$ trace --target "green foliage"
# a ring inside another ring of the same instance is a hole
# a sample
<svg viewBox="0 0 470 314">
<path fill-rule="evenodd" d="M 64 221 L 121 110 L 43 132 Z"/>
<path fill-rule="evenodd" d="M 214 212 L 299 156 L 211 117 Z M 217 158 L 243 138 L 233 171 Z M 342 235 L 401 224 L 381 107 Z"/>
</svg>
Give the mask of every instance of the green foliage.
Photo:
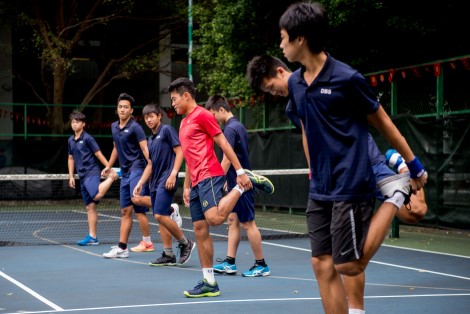
<svg viewBox="0 0 470 314">
<path fill-rule="evenodd" d="M 280 12 L 284 10 L 284 3 L 290 1 L 280 1 L 274 7 L 272 1 L 263 0 L 259 1 L 245 0 L 214 0 L 199 2 L 193 10 L 195 24 L 194 31 L 195 46 L 193 56 L 198 66 L 200 73 L 201 82 L 196 82 L 199 90 L 208 94 L 220 93 L 227 97 L 235 97 L 241 101 L 236 105 L 244 106 L 251 103 L 255 92 L 250 88 L 246 79 L 246 68 L 248 61 L 257 55 L 266 53 L 268 51 L 277 51 L 278 56 L 280 52 L 278 47 L 279 31 L 277 24 Z M 256 97 L 255 102 L 259 101 Z"/>
</svg>

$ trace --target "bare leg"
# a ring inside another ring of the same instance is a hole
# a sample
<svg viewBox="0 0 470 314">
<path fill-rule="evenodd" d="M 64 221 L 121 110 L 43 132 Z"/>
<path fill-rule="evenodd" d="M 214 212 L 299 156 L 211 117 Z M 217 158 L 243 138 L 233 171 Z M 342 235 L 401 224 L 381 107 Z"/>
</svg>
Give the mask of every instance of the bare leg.
<svg viewBox="0 0 470 314">
<path fill-rule="evenodd" d="M 326 314 L 347 313 L 348 309 L 346 294 L 340 274 L 335 269 L 331 255 L 324 255 L 317 257 L 312 257 L 311 260 L 314 272 L 317 279 L 324 310 Z"/>
<path fill-rule="evenodd" d="M 236 190 L 232 189 L 228 194 L 221 199 L 218 205 L 211 208 L 207 210 L 204 214 L 207 221 L 210 226 L 216 226 L 221 224 L 225 222 L 240 197 L 240 193 Z"/>
<path fill-rule="evenodd" d="M 365 277 L 365 272 L 363 272 L 356 276 L 342 276 L 344 285 L 348 299 L 348 303 L 349 309 L 357 309 L 364 310 L 364 299 Z"/>
<path fill-rule="evenodd" d="M 137 218 L 139 223 L 140 228 L 143 236 L 146 237 L 150 236 L 150 232 L 149 223 L 148 219 L 145 213 L 136 213 Z"/>
<path fill-rule="evenodd" d="M 228 233 L 228 241 L 227 256 L 235 258 L 237 253 L 238 247 L 240 242 L 241 232 L 240 225 L 237 214 L 235 213 L 231 213 L 228 218 L 228 224 L 229 228 Z"/>
<path fill-rule="evenodd" d="M 427 211 L 427 205 L 426 203 L 424 189 L 420 189 L 416 194 L 412 194 L 410 199 L 410 203 L 407 205 L 403 205 L 398 212 L 397 216 L 402 222 L 410 224 L 415 224 L 426 215 Z"/>
<path fill-rule="evenodd" d="M 132 229 L 133 219 L 133 206 L 129 206 L 121 209 L 121 213 L 122 217 L 121 218 L 120 233 L 120 237 L 119 242 L 126 243 L 128 242 L 129 236 Z"/>
<path fill-rule="evenodd" d="M 388 202 L 384 202 L 373 216 L 371 222 L 369 229 L 363 248 L 363 257 L 359 260 L 349 262 L 335 265 L 338 272 L 344 275 L 354 276 L 364 271 L 369 262 L 380 247 L 390 227 L 390 225 L 398 210 L 396 206 Z"/>
<path fill-rule="evenodd" d="M 200 220 L 193 223 L 195 235 L 197 243 L 197 248 L 200 261 L 202 268 L 213 268 L 213 254 L 214 252 L 212 239 L 209 233 L 209 225 L 206 220 Z"/>
<path fill-rule="evenodd" d="M 118 177 L 117 177 L 116 173 L 112 170 L 110 170 L 110 172 L 105 180 L 100 183 L 98 187 L 98 192 L 94 199 L 95 201 L 100 200 L 103 198 L 108 191 L 112 185 L 114 181 L 116 181 Z"/>
<path fill-rule="evenodd" d="M 87 212 L 89 231 L 89 235 L 94 238 L 96 238 L 97 230 L 98 215 L 97 214 L 96 203 L 92 202 L 86 206 Z"/>
<path fill-rule="evenodd" d="M 263 259 L 262 239 L 258 228 L 254 220 L 247 222 L 241 224 L 244 228 L 247 234 L 254 256 L 255 260 L 259 260 Z"/>
<path fill-rule="evenodd" d="M 157 214 L 155 214 L 155 219 L 159 222 L 160 228 L 160 233 L 162 237 L 162 241 L 164 240 L 163 238 L 162 231 L 162 227 L 167 231 L 170 237 L 170 241 L 169 246 L 163 246 L 166 247 L 171 247 L 171 240 L 172 235 L 176 240 L 181 240 L 184 236 L 183 232 L 181 230 L 175 222 L 168 216 L 161 215 Z M 165 245 L 165 242 L 162 243 Z"/>
</svg>

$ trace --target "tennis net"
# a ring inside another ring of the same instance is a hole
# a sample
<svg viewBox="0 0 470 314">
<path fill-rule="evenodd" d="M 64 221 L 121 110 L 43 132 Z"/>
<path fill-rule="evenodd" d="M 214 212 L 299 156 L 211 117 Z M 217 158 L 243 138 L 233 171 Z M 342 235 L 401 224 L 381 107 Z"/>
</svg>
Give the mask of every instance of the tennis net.
<svg viewBox="0 0 470 314">
<path fill-rule="evenodd" d="M 87 212 L 80 193 L 80 180 L 76 179 L 76 189 L 71 189 L 68 185 L 68 174 L 0 174 L 0 246 L 19 245 L 74 244 L 88 233 Z M 268 176 L 275 186 L 275 192 L 271 195 L 256 193 L 255 197 L 256 211 L 256 222 L 264 239 L 299 237 L 306 237 L 305 207 L 307 200 L 308 183 L 306 169 L 289 169 L 285 170 L 260 170 L 254 172 Z M 97 235 L 100 243 L 116 244 L 118 240 L 121 217 L 119 201 L 119 182 L 115 182 L 106 195 L 97 205 L 98 217 Z M 182 181 L 185 173 L 179 173 L 179 188 L 174 201 L 179 204 L 183 223 L 182 229 L 191 236 L 193 229 L 189 209 L 182 205 Z M 211 228 L 211 233 L 214 240 L 226 240 L 228 229 L 227 224 Z M 138 243 L 142 238 L 137 220 L 135 218 L 128 243 Z M 148 215 L 153 242 L 159 242 L 158 224 L 149 211 Z M 247 239 L 244 230 L 241 237 Z"/>
</svg>

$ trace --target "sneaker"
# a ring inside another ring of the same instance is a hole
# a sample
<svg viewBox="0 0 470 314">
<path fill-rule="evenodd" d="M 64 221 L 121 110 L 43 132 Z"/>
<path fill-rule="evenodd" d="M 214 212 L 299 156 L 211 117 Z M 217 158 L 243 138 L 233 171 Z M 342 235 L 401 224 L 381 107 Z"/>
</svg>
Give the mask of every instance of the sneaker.
<svg viewBox="0 0 470 314">
<path fill-rule="evenodd" d="M 410 172 L 404 172 L 404 173 L 391 176 L 385 178 L 377 182 L 377 186 L 385 199 L 392 197 L 396 192 L 400 192 L 405 195 L 405 200 L 404 205 L 408 204 L 410 199 L 411 194 L 410 181 Z"/>
<path fill-rule="evenodd" d="M 176 257 L 174 256 L 169 256 L 164 253 L 166 252 L 162 252 L 162 256 L 154 261 L 150 262 L 149 263 L 150 266 L 171 266 L 176 265 Z"/>
<path fill-rule="evenodd" d="M 218 263 L 219 261 L 220 263 L 213 266 L 214 271 L 215 273 L 230 274 L 235 274 L 237 273 L 237 269 L 236 264 L 230 264 L 225 260 L 217 259 Z"/>
<path fill-rule="evenodd" d="M 405 161 L 399 153 L 394 149 L 388 149 L 385 154 L 386 164 L 392 169 L 396 172 L 399 172 L 402 168 L 407 167 Z"/>
<path fill-rule="evenodd" d="M 107 253 L 103 253 L 103 257 L 106 258 L 127 258 L 129 257 L 129 253 L 127 248 L 124 250 L 122 249 L 117 246 L 113 246 L 109 252 Z"/>
<path fill-rule="evenodd" d="M 114 167 L 110 169 L 112 170 L 116 173 L 119 178 L 122 178 L 122 175 L 121 168 Z"/>
<path fill-rule="evenodd" d="M 85 246 L 98 245 L 99 243 L 98 238 L 94 238 L 92 237 L 88 234 L 81 240 L 76 243 L 80 246 Z"/>
<path fill-rule="evenodd" d="M 197 298 L 200 297 L 213 297 L 218 296 L 220 295 L 220 291 L 217 282 L 216 282 L 212 285 L 209 284 L 206 279 L 202 279 L 204 280 L 199 281 L 197 285 L 195 286 L 193 290 L 184 291 L 184 295 L 187 297 Z"/>
<path fill-rule="evenodd" d="M 133 252 L 152 252 L 154 251 L 154 247 L 153 243 L 148 243 L 144 241 L 141 241 L 138 245 L 130 249 Z"/>
<path fill-rule="evenodd" d="M 242 276 L 247 277 L 270 276 L 270 270 L 268 265 L 264 266 L 258 265 L 259 264 L 254 264 L 250 269 L 242 274 Z"/>
<path fill-rule="evenodd" d="M 173 209 L 173 213 L 170 216 L 170 217 L 181 229 L 182 223 L 182 219 L 179 213 L 179 205 L 175 203 L 174 203 L 170 205 Z"/>
<path fill-rule="evenodd" d="M 245 172 L 251 181 L 253 186 L 256 190 L 260 190 L 265 192 L 266 193 L 270 194 L 274 193 L 274 186 L 270 180 L 264 176 L 258 175 L 249 170 L 245 169 L 244 170 Z"/>
<path fill-rule="evenodd" d="M 188 245 L 178 244 L 178 246 L 180 253 L 180 257 L 178 263 L 179 265 L 183 265 L 187 263 L 191 257 L 192 252 L 196 246 L 196 242 L 194 242 L 188 239 Z"/>
</svg>

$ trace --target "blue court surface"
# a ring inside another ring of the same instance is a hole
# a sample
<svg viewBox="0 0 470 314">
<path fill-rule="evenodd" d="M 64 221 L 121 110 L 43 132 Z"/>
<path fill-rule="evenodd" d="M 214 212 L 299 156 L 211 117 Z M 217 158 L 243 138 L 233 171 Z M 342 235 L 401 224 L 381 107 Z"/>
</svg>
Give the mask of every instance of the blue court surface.
<svg viewBox="0 0 470 314">
<path fill-rule="evenodd" d="M 80 247 L 72 245 L 14 246 L 0 247 L 0 313 L 205 313 L 323 313 L 318 287 L 310 264 L 309 243 L 307 238 L 267 240 L 263 245 L 264 256 L 271 269 L 271 275 L 267 277 L 247 278 L 241 276 L 241 272 L 247 270 L 254 262 L 249 242 L 242 241 L 238 250 L 237 263 L 239 271 L 238 275 L 215 275 L 222 293 L 219 297 L 192 299 L 184 297 L 183 291 L 193 288 L 202 277 L 196 249 L 189 263 L 181 267 L 149 267 L 147 262 L 161 256 L 161 243 L 157 243 L 155 253 L 132 253 L 128 259 L 103 259 L 102 254 L 110 249 L 108 244 L 91 247 Z M 438 254 L 421 251 L 382 246 L 370 264 L 366 272 L 367 281 L 365 295 L 366 313 L 470 313 L 470 258 L 462 256 Z M 226 253 L 226 241 L 214 241 L 215 257 L 225 258 Z"/>
</svg>

